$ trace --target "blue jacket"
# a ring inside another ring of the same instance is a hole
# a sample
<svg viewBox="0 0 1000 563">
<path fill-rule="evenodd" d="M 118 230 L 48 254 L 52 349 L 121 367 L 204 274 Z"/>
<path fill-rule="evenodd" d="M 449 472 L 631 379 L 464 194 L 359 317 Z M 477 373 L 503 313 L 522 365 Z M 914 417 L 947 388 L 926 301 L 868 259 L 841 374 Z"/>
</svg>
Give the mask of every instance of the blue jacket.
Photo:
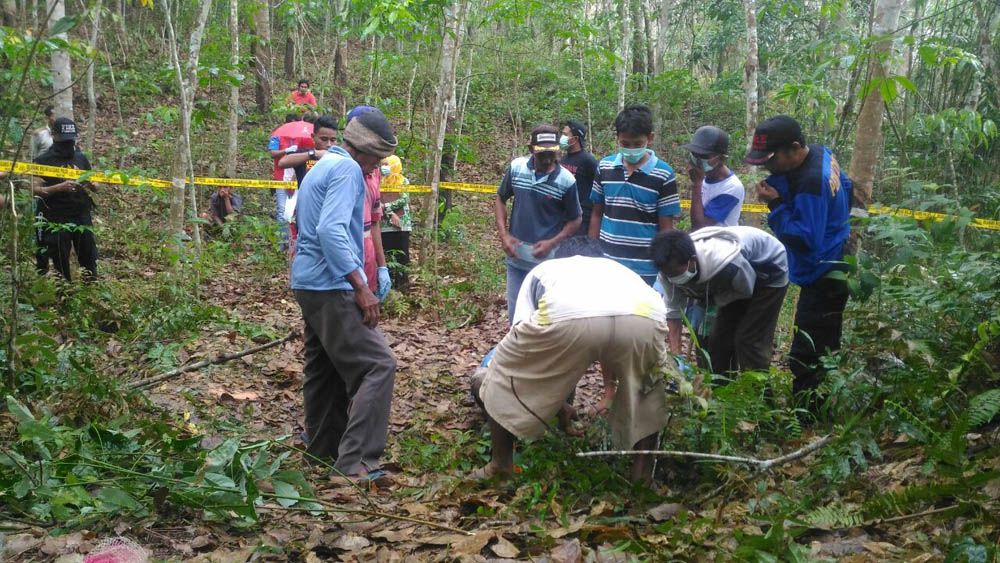
<svg viewBox="0 0 1000 563">
<path fill-rule="evenodd" d="M 355 270 L 361 270 L 363 279 L 363 216 L 365 193 L 365 183 L 360 166 L 343 148 L 334 146 L 320 159 L 304 178 L 299 189 L 295 211 L 298 236 L 295 255 L 291 269 L 291 289 L 320 291 L 353 289 L 345 277 Z"/>
<path fill-rule="evenodd" d="M 829 149 L 821 145 L 809 145 L 810 153 L 800 167 L 787 173 L 769 176 L 765 181 L 777 190 L 780 198 L 771 202 L 768 223 L 775 236 L 786 246 L 790 280 L 800 286 L 812 284 L 835 267 L 842 268 L 844 246 L 850 231 L 850 207 L 852 199 L 853 184 Z"/>
</svg>

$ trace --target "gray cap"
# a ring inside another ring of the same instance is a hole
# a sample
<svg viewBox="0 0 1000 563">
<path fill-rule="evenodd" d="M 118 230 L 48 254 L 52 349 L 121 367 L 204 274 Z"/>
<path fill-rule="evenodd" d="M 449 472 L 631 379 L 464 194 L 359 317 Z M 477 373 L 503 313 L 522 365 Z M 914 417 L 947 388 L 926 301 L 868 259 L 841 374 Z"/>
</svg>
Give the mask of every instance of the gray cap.
<svg viewBox="0 0 1000 563">
<path fill-rule="evenodd" d="M 727 133 L 721 129 L 715 126 L 708 125 L 698 128 L 694 133 L 690 142 L 681 147 L 698 156 L 705 156 L 717 154 L 728 154 L 729 137 Z"/>
</svg>

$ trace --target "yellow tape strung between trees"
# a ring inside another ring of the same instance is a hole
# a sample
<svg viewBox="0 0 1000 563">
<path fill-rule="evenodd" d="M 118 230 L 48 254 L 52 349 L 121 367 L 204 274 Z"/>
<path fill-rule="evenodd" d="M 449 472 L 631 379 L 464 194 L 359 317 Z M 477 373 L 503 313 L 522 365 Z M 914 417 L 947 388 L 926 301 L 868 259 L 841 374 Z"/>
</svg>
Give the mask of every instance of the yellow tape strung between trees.
<svg viewBox="0 0 1000 563">
<path fill-rule="evenodd" d="M 77 179 L 84 175 L 91 182 L 142 187 L 168 188 L 172 186 L 171 181 L 129 175 L 121 172 L 109 174 L 29 163 L 0 160 L 0 171 L 10 171 L 13 166 L 13 173 L 69 179 Z M 297 185 L 293 182 L 269 180 L 195 177 L 193 182 L 197 185 L 271 189 L 296 189 Z M 870 206 L 868 212 L 873 215 L 890 215 L 911 217 L 917 220 L 931 220 L 940 221 L 955 216 L 947 214 L 882 206 Z M 472 193 L 491 194 L 496 193 L 496 186 L 492 185 L 448 182 L 441 182 L 439 188 Z M 431 185 L 406 185 L 402 186 L 382 188 L 385 192 L 431 193 Z M 1000 231 L 1000 221 L 980 218 L 972 218 L 971 227 Z M 767 213 L 768 209 L 766 205 L 745 203 L 742 210 L 749 213 Z M 690 208 L 690 201 L 685 200 L 680 203 L 684 209 Z"/>
</svg>

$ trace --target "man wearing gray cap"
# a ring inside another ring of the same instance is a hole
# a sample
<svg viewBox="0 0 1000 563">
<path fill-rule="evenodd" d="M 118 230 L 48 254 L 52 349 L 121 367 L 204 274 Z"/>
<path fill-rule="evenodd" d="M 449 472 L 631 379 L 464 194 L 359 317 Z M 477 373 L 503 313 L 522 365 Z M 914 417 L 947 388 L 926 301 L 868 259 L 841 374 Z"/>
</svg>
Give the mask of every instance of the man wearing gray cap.
<svg viewBox="0 0 1000 563">
<path fill-rule="evenodd" d="M 372 478 L 379 475 L 379 460 L 385 447 L 396 362 L 381 333 L 375 329 L 379 320 L 379 301 L 368 286 L 364 270 L 364 231 L 365 175 L 378 166 L 381 159 L 392 154 L 398 144 L 390 124 L 382 112 L 374 109 L 352 119 L 344 130 L 344 144 L 331 147 L 302 181 L 297 199 L 296 214 L 299 237 L 291 271 L 291 286 L 304 316 L 305 358 L 303 391 L 309 455 L 334 462 L 334 469 L 351 478 Z"/>
<path fill-rule="evenodd" d="M 727 133 L 718 127 L 707 125 L 697 129 L 690 142 L 681 147 L 689 151 L 688 173 L 692 183 L 691 211 L 692 231 L 708 226 L 738 226 L 746 189 L 740 179 L 727 167 L 725 162 L 728 155 L 729 138 Z"/>
</svg>

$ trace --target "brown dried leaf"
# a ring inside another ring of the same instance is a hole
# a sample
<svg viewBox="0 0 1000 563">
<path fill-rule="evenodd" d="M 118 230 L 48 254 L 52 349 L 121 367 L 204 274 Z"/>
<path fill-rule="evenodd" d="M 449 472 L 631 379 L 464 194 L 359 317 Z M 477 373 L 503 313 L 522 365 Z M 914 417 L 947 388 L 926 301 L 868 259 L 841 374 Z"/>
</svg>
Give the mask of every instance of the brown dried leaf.
<svg viewBox="0 0 1000 563">
<path fill-rule="evenodd" d="M 509 559 L 513 559 L 517 557 L 520 551 L 514 544 L 507 540 L 500 534 L 496 534 L 497 542 L 489 548 L 499 557 Z"/>
<path fill-rule="evenodd" d="M 489 531 L 477 532 L 472 536 L 467 536 L 451 544 L 452 554 L 457 556 L 462 555 L 478 555 L 493 537 L 493 533 Z"/>
<path fill-rule="evenodd" d="M 562 544 L 553 549 L 550 553 L 552 563 L 579 563 L 583 560 L 582 548 L 578 539 L 573 540 Z"/>
</svg>

